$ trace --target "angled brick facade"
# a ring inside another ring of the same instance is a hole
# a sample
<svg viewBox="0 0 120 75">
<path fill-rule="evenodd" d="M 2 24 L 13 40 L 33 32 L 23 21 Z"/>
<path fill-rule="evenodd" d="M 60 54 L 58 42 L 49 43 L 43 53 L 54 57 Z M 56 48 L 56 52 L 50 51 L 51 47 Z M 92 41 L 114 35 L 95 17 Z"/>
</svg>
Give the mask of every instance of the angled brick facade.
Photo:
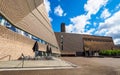
<svg viewBox="0 0 120 75">
<path fill-rule="evenodd" d="M 59 47 L 55 36 L 49 21 L 47 13 L 45 9 L 45 4 L 44 6 L 43 0 L 12 0 L 14 1 L 8 0 L 0 0 L 0 16 L 4 17 L 9 23 L 15 27 L 36 37 L 40 39 L 46 43 L 43 44 L 38 41 L 39 46 L 39 50 L 45 52 L 46 50 L 46 45 L 49 44 L 50 44 L 51 48 L 52 48 L 52 52 L 55 54 L 60 54 Z M 35 40 L 31 39 L 17 33 L 12 31 L 4 26 L 1 26 L 0 24 L 0 58 L 5 57 L 3 56 L 9 55 L 11 56 L 11 60 L 15 60 L 19 58 L 22 53 L 26 56 L 34 56 L 34 52 L 33 52 L 32 48 L 35 42 Z M 5 60 L 7 60 L 6 58 Z"/>
</svg>

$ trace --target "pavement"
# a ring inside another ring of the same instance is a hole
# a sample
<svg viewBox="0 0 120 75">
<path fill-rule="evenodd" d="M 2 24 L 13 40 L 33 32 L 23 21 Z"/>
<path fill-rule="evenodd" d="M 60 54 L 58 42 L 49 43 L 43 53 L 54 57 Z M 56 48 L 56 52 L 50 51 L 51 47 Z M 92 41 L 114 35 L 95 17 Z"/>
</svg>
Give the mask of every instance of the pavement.
<svg viewBox="0 0 120 75">
<path fill-rule="evenodd" d="M 33 69 L 35 68 L 31 69 L 29 68 L 26 70 L 8 70 L 0 71 L 0 75 L 120 75 L 120 58 L 97 58 L 93 57 L 95 58 L 83 57 L 60 57 L 60 59 L 56 60 L 59 62 L 54 63 L 54 65 L 57 64 L 63 63 L 58 61 L 61 61 L 66 60 L 63 62 L 67 63 L 66 65 L 65 63 L 63 68 L 65 69 L 59 68 L 55 68 L 55 66 L 52 67 L 51 65 L 51 67 L 55 69 Z M 68 65 L 67 64 L 69 64 L 73 66 L 77 65 L 77 67 L 71 68 L 65 68 L 65 66 L 70 66 Z M 49 63 L 48 67 L 50 65 Z"/>
<path fill-rule="evenodd" d="M 20 60 L 8 61 L 0 61 L 0 71 L 5 71 L 10 70 L 8 71 L 13 70 L 36 70 L 51 69 L 65 69 L 77 67 L 77 65 L 71 63 L 66 61 L 64 61 L 58 58 L 53 58 L 53 60 L 23 60 L 25 61 Z"/>
</svg>

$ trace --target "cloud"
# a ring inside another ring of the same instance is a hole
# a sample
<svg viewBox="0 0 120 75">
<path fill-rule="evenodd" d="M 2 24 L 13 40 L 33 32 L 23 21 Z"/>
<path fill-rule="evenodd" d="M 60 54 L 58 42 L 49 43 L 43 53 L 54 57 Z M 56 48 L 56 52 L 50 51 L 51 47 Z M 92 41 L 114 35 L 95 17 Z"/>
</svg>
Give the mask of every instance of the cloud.
<svg viewBox="0 0 120 75">
<path fill-rule="evenodd" d="M 65 14 L 64 12 L 60 5 L 59 4 L 56 8 L 55 6 L 54 13 L 58 16 L 66 16 L 66 12 Z"/>
<path fill-rule="evenodd" d="M 49 16 L 49 20 L 52 22 L 54 20 L 50 17 Z"/>
<path fill-rule="evenodd" d="M 48 15 L 51 10 L 50 6 L 50 2 L 48 0 L 44 0 L 44 5 L 45 3 L 47 14 L 48 12 Z"/>
<path fill-rule="evenodd" d="M 88 0 L 86 4 L 85 3 L 84 8 L 87 13 L 87 14 L 78 15 L 78 16 L 71 18 L 70 17 L 71 24 L 70 24 L 67 26 L 66 27 L 67 29 L 68 27 L 67 32 L 71 32 L 71 31 L 75 33 L 87 33 L 89 32 L 85 32 L 85 26 L 88 24 L 90 24 L 89 20 L 91 19 L 91 15 L 95 14 L 99 11 L 102 6 L 106 5 L 106 4 L 108 0 Z M 93 30 L 88 30 L 90 31 L 94 30 L 92 29 Z"/>
<path fill-rule="evenodd" d="M 74 17 L 69 20 L 72 22 L 72 24 L 70 24 L 70 27 L 72 27 L 71 30 L 69 30 L 67 29 L 68 31 L 67 32 L 71 31 L 75 33 L 84 33 L 84 28 L 86 24 L 89 24 L 89 22 L 87 21 L 88 20 L 88 17 L 84 15 L 80 15 L 80 16 Z M 69 28 L 69 25 L 66 28 Z M 72 25 L 72 26 L 71 25 Z"/>
<path fill-rule="evenodd" d="M 116 9 L 119 9 L 120 7 L 120 2 L 116 7 Z"/>
<path fill-rule="evenodd" d="M 102 29 L 97 31 L 96 30 L 95 35 L 106 35 L 104 34 L 108 31 L 106 29 Z"/>
<path fill-rule="evenodd" d="M 101 35 L 101 32 L 106 31 L 104 32 L 105 34 L 103 35 L 108 36 L 112 36 L 114 40 L 115 44 L 117 44 L 120 39 L 120 11 L 117 12 L 112 16 L 109 18 L 104 21 L 106 22 L 100 23 L 100 24 L 98 28 L 98 33 L 96 33 Z M 117 42 L 117 40 L 118 40 L 118 41 Z M 120 43 L 120 42 L 119 41 L 119 43 Z"/>
<path fill-rule="evenodd" d="M 75 27 L 71 24 L 68 26 L 66 26 L 66 30 L 67 32 L 71 32 L 71 34 L 74 28 Z"/>
<path fill-rule="evenodd" d="M 63 16 L 66 16 L 67 14 L 65 12 Z"/>
<path fill-rule="evenodd" d="M 100 17 L 105 19 L 111 16 L 111 13 L 107 10 L 109 9 L 105 9 L 102 13 L 101 15 L 102 16 Z"/>
<path fill-rule="evenodd" d="M 120 39 L 114 39 L 114 43 L 116 44 L 120 44 Z"/>
<path fill-rule="evenodd" d="M 87 3 L 86 5 L 85 3 L 84 9 L 88 12 L 88 16 L 91 16 L 92 14 L 96 14 L 102 6 L 105 6 L 108 1 L 109 0 L 88 0 Z"/>
<path fill-rule="evenodd" d="M 93 24 L 96 28 L 97 24 L 95 21 Z"/>
<path fill-rule="evenodd" d="M 48 16 L 50 21 L 53 21 L 53 19 L 51 18 L 49 14 L 51 11 L 50 2 L 48 0 L 44 0 L 44 2 L 46 9 Z"/>
<path fill-rule="evenodd" d="M 86 34 L 92 34 L 95 30 L 96 29 L 92 28 L 91 29 L 83 33 Z"/>
</svg>

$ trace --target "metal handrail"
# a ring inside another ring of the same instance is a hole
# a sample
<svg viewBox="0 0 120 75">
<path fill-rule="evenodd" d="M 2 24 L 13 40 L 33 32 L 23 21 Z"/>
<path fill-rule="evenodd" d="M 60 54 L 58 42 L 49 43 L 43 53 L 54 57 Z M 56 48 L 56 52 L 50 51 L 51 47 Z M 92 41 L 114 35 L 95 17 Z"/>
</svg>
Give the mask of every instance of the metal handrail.
<svg viewBox="0 0 120 75">
<path fill-rule="evenodd" d="M 5 59 L 3 58 L 9 57 L 9 61 L 10 61 L 11 55 L 7 55 L 2 57 L 1 56 L 0 60 Z"/>
</svg>

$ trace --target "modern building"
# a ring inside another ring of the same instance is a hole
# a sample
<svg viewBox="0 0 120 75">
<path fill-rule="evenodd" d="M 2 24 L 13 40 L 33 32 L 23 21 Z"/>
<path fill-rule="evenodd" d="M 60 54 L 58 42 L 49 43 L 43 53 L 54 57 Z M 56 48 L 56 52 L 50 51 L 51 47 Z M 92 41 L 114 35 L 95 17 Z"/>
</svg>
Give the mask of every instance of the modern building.
<svg viewBox="0 0 120 75">
<path fill-rule="evenodd" d="M 15 1 L 7 0 L 0 0 L 0 60 L 8 60 L 10 57 L 10 60 L 14 60 L 18 59 L 21 55 L 22 54 L 26 55 L 24 56 L 29 56 L 33 57 L 34 55 L 34 53 L 32 49 L 34 45 L 35 41 L 37 41 L 39 46 L 39 51 L 43 52 L 44 53 L 46 52 L 46 48 L 47 44 L 49 44 L 52 50 L 53 55 L 60 55 L 59 47 L 54 33 L 53 31 L 45 9 L 45 4 L 44 6 L 43 0 L 13 0 Z"/>
<path fill-rule="evenodd" d="M 64 30 L 60 32 L 55 32 L 56 37 L 61 51 L 61 55 L 64 56 L 83 56 L 81 55 L 89 56 L 98 55 L 98 52 L 101 50 L 109 50 L 114 49 L 114 45 L 112 37 L 104 36 L 97 36 L 82 34 L 68 33 L 64 32 L 65 30 L 65 26 L 62 26 L 66 24 L 64 23 L 62 23 L 61 26 L 61 30 Z"/>
</svg>

